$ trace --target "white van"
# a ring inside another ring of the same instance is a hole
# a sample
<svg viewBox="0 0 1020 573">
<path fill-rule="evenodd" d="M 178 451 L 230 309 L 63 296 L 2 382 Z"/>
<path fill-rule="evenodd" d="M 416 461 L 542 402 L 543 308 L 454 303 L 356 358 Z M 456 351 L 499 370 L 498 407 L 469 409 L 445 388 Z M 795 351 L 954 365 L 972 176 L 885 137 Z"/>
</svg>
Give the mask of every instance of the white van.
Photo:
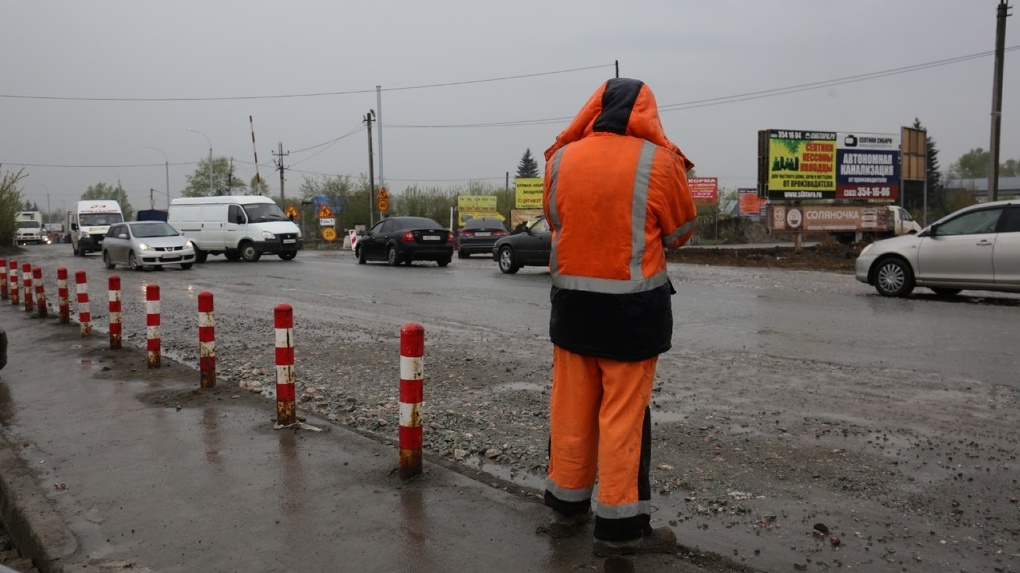
<svg viewBox="0 0 1020 573">
<path fill-rule="evenodd" d="M 68 212 L 68 228 L 74 256 L 84 256 L 90 252 L 100 252 L 103 240 L 108 230 L 110 225 L 125 221 L 119 203 L 113 200 L 83 200 L 77 202 L 76 209 Z"/>
<path fill-rule="evenodd" d="M 189 238 L 195 246 L 196 262 L 203 263 L 209 254 L 216 255 L 222 254 L 229 260 L 257 261 L 264 254 L 275 254 L 284 260 L 292 260 L 302 247 L 301 232 L 297 225 L 287 217 L 272 199 L 262 196 L 215 196 L 172 199 L 169 209 L 167 222 Z"/>
</svg>

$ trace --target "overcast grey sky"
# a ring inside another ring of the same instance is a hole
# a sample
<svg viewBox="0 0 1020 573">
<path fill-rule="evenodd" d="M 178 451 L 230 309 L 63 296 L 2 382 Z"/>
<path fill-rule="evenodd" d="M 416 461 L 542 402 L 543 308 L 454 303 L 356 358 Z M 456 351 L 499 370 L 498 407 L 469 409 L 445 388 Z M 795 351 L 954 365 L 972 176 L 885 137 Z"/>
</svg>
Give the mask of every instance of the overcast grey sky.
<svg viewBox="0 0 1020 573">
<path fill-rule="evenodd" d="M 4 32 L 0 36 L 0 163 L 6 171 L 24 166 L 23 196 L 53 210 L 68 206 L 94 183 L 122 184 L 135 208 L 148 208 L 151 187 L 158 207 L 166 207 L 164 153 L 170 164 L 170 195 L 176 197 L 212 145 L 214 156 L 234 157 L 236 174 L 248 181 L 256 172 L 249 117 L 253 118 L 260 174 L 278 197 L 280 180 L 272 164 L 279 141 L 290 155 L 285 158 L 287 198 L 295 196 L 304 176 L 368 173 L 367 138 L 361 118 L 377 105 L 376 86 L 382 86 L 383 146 L 372 132 L 388 188 L 397 193 L 408 185 L 449 186 L 476 180 L 502 185 L 528 147 L 544 167 L 542 154 L 591 93 L 620 66 L 620 75 L 644 80 L 656 94 L 668 136 L 695 162 L 698 176 L 718 178 L 725 189 L 755 186 L 757 130 L 768 128 L 895 133 L 918 117 L 938 143 L 943 169 L 973 147 L 989 148 L 996 0 L 663 0 L 369 1 L 32 0 L 4 2 Z M 1020 158 L 1020 52 L 1006 51 L 1001 158 Z M 738 96 L 928 64 L 940 65 L 769 97 Z M 1020 46 L 1020 19 L 1008 18 L 1006 48 Z"/>
</svg>

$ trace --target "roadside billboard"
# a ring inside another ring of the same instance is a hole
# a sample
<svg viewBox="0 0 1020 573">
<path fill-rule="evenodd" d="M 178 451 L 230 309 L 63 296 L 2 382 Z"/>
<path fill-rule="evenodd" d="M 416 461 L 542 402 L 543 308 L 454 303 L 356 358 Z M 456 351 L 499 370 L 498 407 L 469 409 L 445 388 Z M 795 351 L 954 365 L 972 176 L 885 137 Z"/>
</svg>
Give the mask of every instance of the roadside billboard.
<svg viewBox="0 0 1020 573">
<path fill-rule="evenodd" d="M 694 177 L 688 179 L 689 188 L 695 205 L 714 205 L 718 203 L 718 179 L 714 177 Z"/>
<path fill-rule="evenodd" d="M 898 198 L 900 173 L 900 134 L 854 133 L 842 133 L 838 133 L 836 199 L 880 201 L 892 201 Z"/>
<path fill-rule="evenodd" d="M 484 217 L 505 220 L 505 216 L 499 213 L 497 209 L 497 197 L 489 195 L 459 195 L 457 198 L 458 217 L 461 223 L 473 218 L 480 218 Z"/>
<path fill-rule="evenodd" d="M 760 217 L 765 215 L 766 208 L 769 203 L 767 200 L 760 197 L 756 188 L 741 188 L 737 190 L 738 192 L 738 216 L 747 217 Z"/>
<path fill-rule="evenodd" d="M 542 209 L 543 205 L 543 178 L 521 178 L 519 177 L 515 179 L 515 207 L 518 209 Z"/>
<path fill-rule="evenodd" d="M 764 192 L 760 194 L 772 200 L 858 200 L 864 202 L 891 202 L 898 198 L 900 171 L 900 136 L 895 134 L 770 129 L 759 131 L 759 186 Z"/>
</svg>

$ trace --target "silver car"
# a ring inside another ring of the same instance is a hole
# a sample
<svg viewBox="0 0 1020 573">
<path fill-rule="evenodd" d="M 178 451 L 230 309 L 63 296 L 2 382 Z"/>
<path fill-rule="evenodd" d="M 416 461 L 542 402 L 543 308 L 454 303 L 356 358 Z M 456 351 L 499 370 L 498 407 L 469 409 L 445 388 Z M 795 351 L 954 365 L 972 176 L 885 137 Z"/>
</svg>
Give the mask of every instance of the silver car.
<svg viewBox="0 0 1020 573">
<path fill-rule="evenodd" d="M 192 267 L 195 261 L 195 252 L 193 244 L 170 224 L 159 221 L 132 221 L 111 225 L 102 245 L 102 255 L 104 263 L 108 269 L 113 269 L 118 264 L 125 265 L 133 270 L 141 270 L 148 266 L 154 267 L 169 265 L 177 265 L 186 270 Z"/>
<path fill-rule="evenodd" d="M 919 233 L 878 241 L 864 248 L 856 260 L 855 275 L 857 280 L 874 286 L 880 295 L 892 297 L 906 297 L 918 286 L 927 287 L 940 296 L 953 296 L 966 289 L 1008 292 L 1020 292 L 1020 198 L 974 205 L 955 212 L 930 225 Z"/>
</svg>

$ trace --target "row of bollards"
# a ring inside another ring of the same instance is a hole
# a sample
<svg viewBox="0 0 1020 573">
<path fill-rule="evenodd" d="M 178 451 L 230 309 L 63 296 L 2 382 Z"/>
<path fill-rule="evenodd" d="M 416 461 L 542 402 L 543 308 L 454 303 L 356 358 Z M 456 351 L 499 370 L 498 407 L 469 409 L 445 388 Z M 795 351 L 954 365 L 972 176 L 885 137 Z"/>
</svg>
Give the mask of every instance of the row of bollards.
<svg viewBox="0 0 1020 573">
<path fill-rule="evenodd" d="M 399 477 L 406 480 L 422 472 L 422 452 L 423 444 L 422 411 L 424 388 L 424 327 L 417 323 L 407 323 L 402 327 L 400 335 L 399 448 Z M 297 426 L 293 324 L 293 308 L 288 304 L 278 304 L 274 311 L 277 412 L 276 429 Z M 47 318 L 48 310 L 41 268 L 23 262 L 21 280 L 19 286 L 17 261 L 0 258 L 0 299 L 10 299 L 14 307 L 21 304 L 19 290 L 23 292 L 25 312 L 36 310 L 38 318 Z M 198 296 L 198 319 L 200 384 L 202 388 L 215 388 L 216 362 L 213 294 L 204 290 Z M 147 364 L 149 368 L 159 368 L 161 364 L 160 311 L 160 291 L 158 285 L 148 284 L 145 291 Z M 112 274 L 108 279 L 109 343 L 111 349 L 120 349 L 122 345 L 122 302 L 120 277 Z M 76 271 L 75 278 L 77 307 L 82 337 L 91 337 L 92 331 L 86 271 Z M 59 324 L 70 323 L 70 310 L 67 268 L 61 267 L 57 269 L 58 311 Z"/>
</svg>

